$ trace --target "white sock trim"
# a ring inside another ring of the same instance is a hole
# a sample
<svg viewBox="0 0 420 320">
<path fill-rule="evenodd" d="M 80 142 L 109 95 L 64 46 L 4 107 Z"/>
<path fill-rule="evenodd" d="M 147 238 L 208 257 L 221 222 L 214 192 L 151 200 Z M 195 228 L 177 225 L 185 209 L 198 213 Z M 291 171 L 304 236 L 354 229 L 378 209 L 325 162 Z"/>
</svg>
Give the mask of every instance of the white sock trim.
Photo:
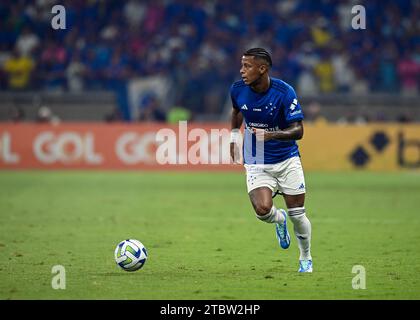
<svg viewBox="0 0 420 320">
<path fill-rule="evenodd" d="M 273 205 L 270 211 L 270 212 L 265 215 L 261 216 L 262 215 L 256 215 L 258 219 L 267 223 L 277 223 L 281 224 L 284 223 L 285 218 L 281 212 L 280 209 L 278 209 Z"/>
<path fill-rule="evenodd" d="M 295 207 L 297 208 L 292 208 L 288 209 L 288 213 L 289 217 L 294 217 L 298 216 L 303 215 L 306 213 L 305 208 L 306 207 Z"/>
<path fill-rule="evenodd" d="M 256 214 L 257 218 L 263 221 L 265 221 L 269 220 L 272 216 L 274 214 L 275 214 L 276 209 L 273 205 L 271 209 L 267 214 L 263 215 L 260 215 Z"/>
</svg>

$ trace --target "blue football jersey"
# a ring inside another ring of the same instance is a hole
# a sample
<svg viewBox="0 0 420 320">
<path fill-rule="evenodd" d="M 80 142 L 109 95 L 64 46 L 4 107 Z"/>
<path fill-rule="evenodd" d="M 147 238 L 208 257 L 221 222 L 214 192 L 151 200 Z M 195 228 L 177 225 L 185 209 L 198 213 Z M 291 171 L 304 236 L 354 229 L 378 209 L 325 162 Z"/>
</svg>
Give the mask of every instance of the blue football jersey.
<svg viewBox="0 0 420 320">
<path fill-rule="evenodd" d="M 234 83 L 231 87 L 230 93 L 233 107 L 239 110 L 243 115 L 245 122 L 245 128 L 243 152 L 245 164 L 271 164 L 278 163 L 294 156 L 300 156 L 297 143 L 293 140 L 288 141 L 272 140 L 257 143 L 255 136 L 249 129 L 252 127 L 264 129 L 267 131 L 277 131 L 287 128 L 291 123 L 303 120 L 303 113 L 295 92 L 292 86 L 281 80 L 274 78 L 270 78 L 270 87 L 265 93 L 258 93 L 253 90 L 241 80 Z"/>
</svg>

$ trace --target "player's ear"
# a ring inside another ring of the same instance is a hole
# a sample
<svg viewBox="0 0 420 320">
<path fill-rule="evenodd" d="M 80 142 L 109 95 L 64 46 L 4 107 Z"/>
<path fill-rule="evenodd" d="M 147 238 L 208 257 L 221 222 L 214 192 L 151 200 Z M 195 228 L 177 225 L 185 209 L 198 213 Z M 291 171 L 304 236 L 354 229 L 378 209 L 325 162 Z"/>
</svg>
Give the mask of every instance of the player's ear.
<svg viewBox="0 0 420 320">
<path fill-rule="evenodd" d="M 268 71 L 267 65 L 263 64 L 259 66 L 260 75 L 261 74 L 263 74 Z"/>
</svg>

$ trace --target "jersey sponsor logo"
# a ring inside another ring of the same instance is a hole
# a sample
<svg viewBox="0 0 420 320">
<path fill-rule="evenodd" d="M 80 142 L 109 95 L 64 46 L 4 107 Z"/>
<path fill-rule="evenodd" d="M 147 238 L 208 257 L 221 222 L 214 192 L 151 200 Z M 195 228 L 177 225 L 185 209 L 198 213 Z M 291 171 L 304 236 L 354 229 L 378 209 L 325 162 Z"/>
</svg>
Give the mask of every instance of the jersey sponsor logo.
<svg viewBox="0 0 420 320">
<path fill-rule="evenodd" d="M 259 112 L 263 111 L 259 108 L 253 108 L 253 111 Z"/>
<path fill-rule="evenodd" d="M 241 108 L 241 110 L 248 110 L 248 108 L 246 104 L 244 104 Z"/>
<path fill-rule="evenodd" d="M 156 134 L 155 139 L 158 144 L 155 154 L 156 162 L 161 165 L 183 165 L 190 164 L 194 165 L 205 164 L 231 164 L 229 149 L 230 137 L 230 132 L 227 128 L 206 130 L 202 128 L 197 128 L 189 129 L 186 121 L 179 121 L 177 132 L 169 128 L 161 128 Z M 142 151 L 140 155 L 144 153 Z"/>
<path fill-rule="evenodd" d="M 259 123 L 249 122 L 249 124 L 247 124 L 251 127 L 266 128 L 268 128 L 268 124 L 263 123 Z"/>
</svg>

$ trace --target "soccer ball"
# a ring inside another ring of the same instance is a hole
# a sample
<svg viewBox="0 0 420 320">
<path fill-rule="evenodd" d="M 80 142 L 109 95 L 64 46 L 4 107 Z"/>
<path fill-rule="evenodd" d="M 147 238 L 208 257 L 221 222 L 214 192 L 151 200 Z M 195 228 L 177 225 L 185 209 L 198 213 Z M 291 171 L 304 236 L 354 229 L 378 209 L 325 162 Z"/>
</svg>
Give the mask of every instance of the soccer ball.
<svg viewBox="0 0 420 320">
<path fill-rule="evenodd" d="M 146 249 L 143 244 L 139 241 L 134 239 L 128 239 L 120 242 L 117 246 L 115 250 L 115 260 L 117 264 L 121 268 L 126 271 L 134 271 L 138 270 L 143 267 L 148 257 Z"/>
</svg>

